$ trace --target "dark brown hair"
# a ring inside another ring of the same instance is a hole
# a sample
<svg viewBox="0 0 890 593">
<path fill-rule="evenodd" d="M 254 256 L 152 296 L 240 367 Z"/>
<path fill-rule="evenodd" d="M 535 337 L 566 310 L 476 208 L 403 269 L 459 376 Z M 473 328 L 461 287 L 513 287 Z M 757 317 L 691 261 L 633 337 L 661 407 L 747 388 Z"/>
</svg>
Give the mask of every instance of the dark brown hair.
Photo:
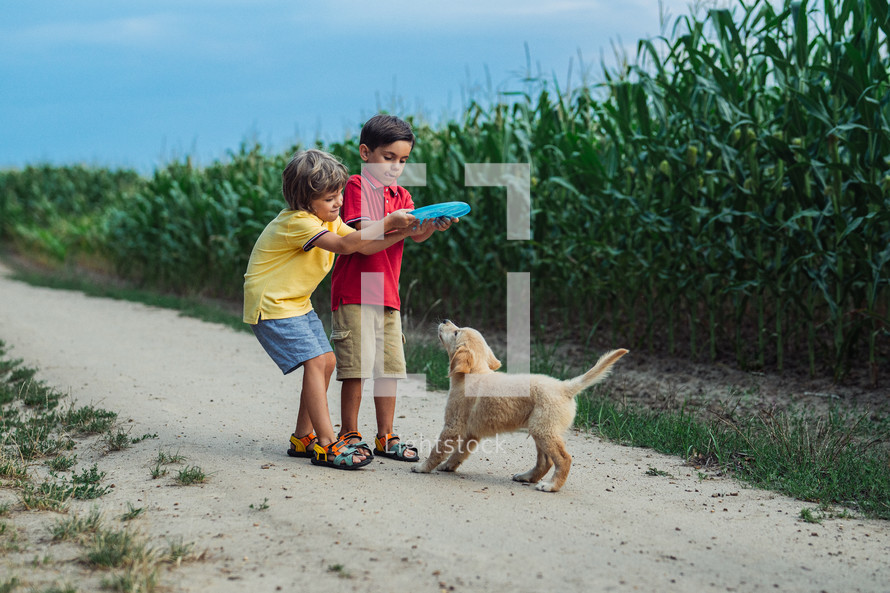
<svg viewBox="0 0 890 593">
<path fill-rule="evenodd" d="M 282 193 L 290 209 L 310 211 L 310 204 L 312 200 L 322 195 L 342 191 L 348 178 L 348 171 L 344 164 L 333 155 L 316 149 L 309 149 L 298 153 L 294 156 L 285 168 L 282 174 Z"/>
<path fill-rule="evenodd" d="M 410 125 L 406 122 L 395 116 L 383 114 L 378 114 L 367 121 L 361 129 L 360 138 L 360 144 L 364 144 L 372 151 L 378 147 L 387 145 L 397 141 L 408 141 L 414 148 L 415 138 Z"/>
</svg>

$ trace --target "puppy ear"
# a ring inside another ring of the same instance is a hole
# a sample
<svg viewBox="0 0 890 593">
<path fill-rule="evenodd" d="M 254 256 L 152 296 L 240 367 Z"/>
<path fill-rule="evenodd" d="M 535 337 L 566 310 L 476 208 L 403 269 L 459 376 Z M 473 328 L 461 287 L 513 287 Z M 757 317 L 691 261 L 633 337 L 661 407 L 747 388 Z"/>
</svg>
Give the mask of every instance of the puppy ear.
<svg viewBox="0 0 890 593">
<path fill-rule="evenodd" d="M 473 366 L 473 356 L 471 350 L 464 344 L 460 344 L 455 350 L 451 358 L 449 376 L 451 376 L 457 373 L 471 373 Z"/>
</svg>

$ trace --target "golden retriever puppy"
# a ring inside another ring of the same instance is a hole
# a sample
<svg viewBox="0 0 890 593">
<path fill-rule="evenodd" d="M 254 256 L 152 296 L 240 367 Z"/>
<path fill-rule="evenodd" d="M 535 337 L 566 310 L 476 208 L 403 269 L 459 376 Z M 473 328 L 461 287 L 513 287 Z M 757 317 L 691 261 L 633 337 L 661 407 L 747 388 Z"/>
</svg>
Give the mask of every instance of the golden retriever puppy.
<svg viewBox="0 0 890 593">
<path fill-rule="evenodd" d="M 474 450 L 480 439 L 525 428 L 536 443 L 537 459 L 535 466 L 527 472 L 513 476 L 514 481 L 536 483 L 539 491 L 556 492 L 564 485 L 570 469 L 572 458 L 566 450 L 563 435 L 573 422 L 576 411 L 575 396 L 581 391 L 605 378 L 614 364 L 629 351 L 623 349 L 613 350 L 603 355 L 591 369 L 581 376 L 565 381 L 542 375 L 517 375 L 495 372 L 501 365 L 481 334 L 472 328 L 459 328 L 447 320 L 438 326 L 438 336 L 450 358 L 450 386 L 445 413 L 445 424 L 428 458 L 411 470 L 427 474 L 437 468 L 441 471 L 454 471 Z M 555 470 L 551 481 L 540 481 L 554 465 Z"/>
</svg>

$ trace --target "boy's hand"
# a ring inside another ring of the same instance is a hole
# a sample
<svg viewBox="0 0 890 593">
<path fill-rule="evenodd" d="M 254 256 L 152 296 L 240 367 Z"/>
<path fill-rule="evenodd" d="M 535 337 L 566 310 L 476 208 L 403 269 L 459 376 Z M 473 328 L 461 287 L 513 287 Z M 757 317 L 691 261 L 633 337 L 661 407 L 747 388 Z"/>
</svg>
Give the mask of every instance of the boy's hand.
<svg viewBox="0 0 890 593">
<path fill-rule="evenodd" d="M 450 228 L 453 222 L 459 221 L 459 219 L 445 216 L 434 219 L 433 223 L 436 229 L 440 231 L 444 231 Z"/>
<path fill-rule="evenodd" d="M 414 216 L 410 214 L 410 210 L 402 209 L 393 212 L 386 217 L 391 219 L 392 229 L 406 229 L 414 224 L 417 220 Z"/>
<path fill-rule="evenodd" d="M 409 227 L 405 231 L 407 236 L 416 237 L 425 234 L 430 234 L 432 231 L 431 226 L 433 223 L 429 220 L 425 220 L 421 221 L 416 221 Z"/>
</svg>

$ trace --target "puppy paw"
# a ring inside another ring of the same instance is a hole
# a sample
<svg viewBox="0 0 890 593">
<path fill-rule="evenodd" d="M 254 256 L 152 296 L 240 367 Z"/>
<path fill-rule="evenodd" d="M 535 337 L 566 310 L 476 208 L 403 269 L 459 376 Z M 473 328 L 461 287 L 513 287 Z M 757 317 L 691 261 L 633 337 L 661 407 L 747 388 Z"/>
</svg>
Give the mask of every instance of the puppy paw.
<svg viewBox="0 0 890 593">
<path fill-rule="evenodd" d="M 546 492 L 557 492 L 559 488 L 555 488 L 551 482 L 540 482 L 535 486 L 536 490 Z"/>
<path fill-rule="evenodd" d="M 525 473 L 513 475 L 512 480 L 518 482 L 527 483 L 534 482 L 531 478 L 531 472 L 525 472 Z"/>
<path fill-rule="evenodd" d="M 411 467 L 411 471 L 415 473 L 430 473 L 431 469 L 425 467 L 425 464 L 421 464 L 419 465 L 415 465 Z"/>
<path fill-rule="evenodd" d="M 445 472 L 455 472 L 458 466 L 456 465 L 443 465 L 438 468 L 438 471 Z"/>
</svg>

